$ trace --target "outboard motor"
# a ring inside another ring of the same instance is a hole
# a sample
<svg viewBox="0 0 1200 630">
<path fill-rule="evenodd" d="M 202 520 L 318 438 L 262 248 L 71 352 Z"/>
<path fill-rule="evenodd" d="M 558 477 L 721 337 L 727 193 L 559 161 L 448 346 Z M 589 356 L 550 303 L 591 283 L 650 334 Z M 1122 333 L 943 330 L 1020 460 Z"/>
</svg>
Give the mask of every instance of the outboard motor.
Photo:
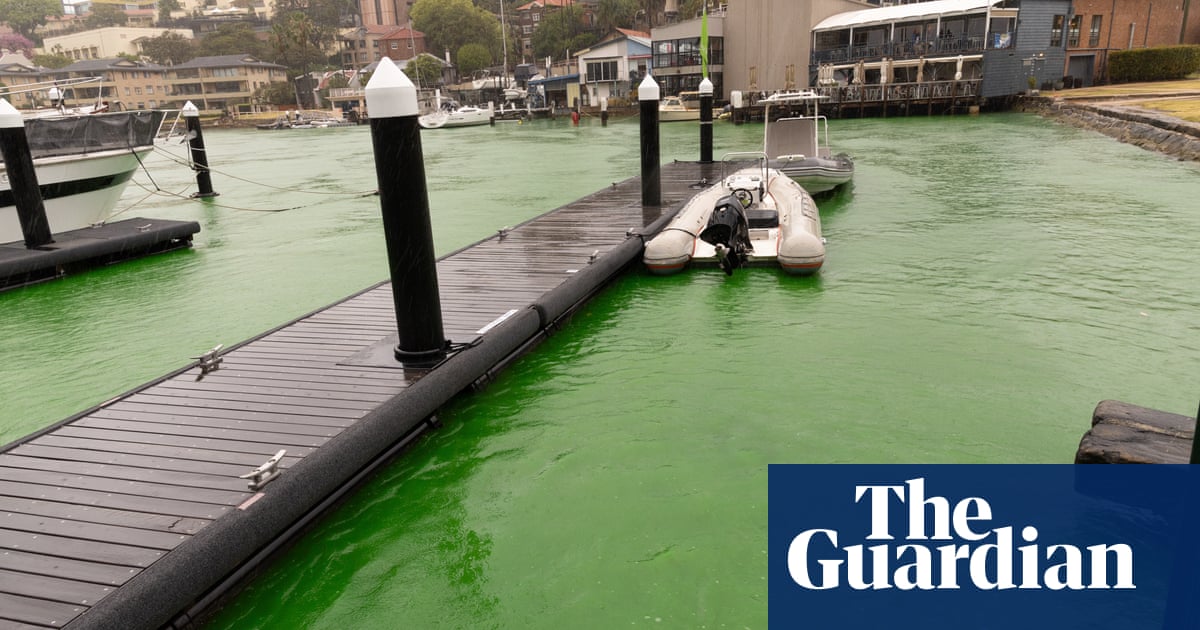
<svg viewBox="0 0 1200 630">
<path fill-rule="evenodd" d="M 749 228 L 744 206 L 735 195 L 728 195 L 718 200 L 706 227 L 699 235 L 702 240 L 714 246 L 722 269 L 728 275 L 732 275 L 733 270 L 745 264 L 752 247 L 749 237 Z"/>
</svg>

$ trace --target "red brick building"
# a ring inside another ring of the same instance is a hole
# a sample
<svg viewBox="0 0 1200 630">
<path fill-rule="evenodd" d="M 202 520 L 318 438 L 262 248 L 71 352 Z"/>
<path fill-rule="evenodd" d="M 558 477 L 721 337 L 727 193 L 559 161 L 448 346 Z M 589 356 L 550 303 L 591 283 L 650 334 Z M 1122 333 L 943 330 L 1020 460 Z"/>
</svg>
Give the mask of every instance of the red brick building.
<svg viewBox="0 0 1200 630">
<path fill-rule="evenodd" d="M 1063 72 L 1081 86 L 1103 82 L 1107 75 L 1108 55 L 1109 51 L 1188 44 L 1200 44 L 1200 0 L 1073 0 L 1074 14 L 1056 18 L 1055 31 L 1061 34 L 1067 49 L 1067 66 Z"/>
</svg>

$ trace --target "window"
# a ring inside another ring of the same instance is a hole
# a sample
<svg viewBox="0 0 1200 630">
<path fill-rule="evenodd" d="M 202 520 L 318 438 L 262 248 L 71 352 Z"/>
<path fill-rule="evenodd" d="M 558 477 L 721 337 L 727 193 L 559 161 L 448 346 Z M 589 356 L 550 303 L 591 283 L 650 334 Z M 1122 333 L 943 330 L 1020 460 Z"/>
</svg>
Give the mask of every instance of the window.
<svg viewBox="0 0 1200 630">
<path fill-rule="evenodd" d="M 1098 47 L 1100 44 L 1100 32 L 1102 25 L 1102 15 L 1094 15 L 1092 18 L 1089 36 L 1089 47 Z"/>
<path fill-rule="evenodd" d="M 1063 42 L 1063 29 L 1065 21 L 1065 15 L 1054 15 L 1049 46 L 1054 48 L 1061 47 Z"/>
<path fill-rule="evenodd" d="M 391 42 L 390 43 L 390 49 L 393 50 L 398 50 L 398 42 L 394 41 L 393 41 Z"/>
<path fill-rule="evenodd" d="M 154 94 L 154 87 L 152 86 L 146 86 L 146 95 L 150 95 Z"/>
<path fill-rule="evenodd" d="M 127 87 L 125 87 L 124 90 L 126 96 L 130 96 L 131 94 L 131 88 Z"/>
<path fill-rule="evenodd" d="M 143 92 L 141 87 L 136 87 L 135 90 L 134 89 L 136 95 L 141 95 L 144 93 Z"/>
<path fill-rule="evenodd" d="M 1069 22 L 1068 41 L 1068 47 L 1078 47 L 1080 40 L 1080 33 L 1082 16 L 1078 15 L 1074 15 Z"/>
<path fill-rule="evenodd" d="M 540 21 L 540 13 L 533 13 L 532 12 L 531 17 L 532 22 L 537 23 Z"/>
<path fill-rule="evenodd" d="M 616 81 L 620 78 L 617 76 L 618 70 L 618 65 L 616 60 L 609 60 L 611 61 L 587 62 L 586 67 L 586 82 L 592 82 Z"/>
</svg>

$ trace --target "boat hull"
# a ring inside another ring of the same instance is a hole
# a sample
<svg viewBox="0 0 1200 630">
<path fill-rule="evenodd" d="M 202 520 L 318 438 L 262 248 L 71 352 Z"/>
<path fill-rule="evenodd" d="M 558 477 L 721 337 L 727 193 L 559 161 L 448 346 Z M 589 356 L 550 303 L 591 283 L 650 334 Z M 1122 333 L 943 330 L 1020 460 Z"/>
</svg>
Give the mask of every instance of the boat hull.
<svg viewBox="0 0 1200 630">
<path fill-rule="evenodd" d="M 778 158 L 768 160 L 768 167 L 779 170 L 799 184 L 810 194 L 817 194 L 834 190 L 838 187 L 848 183 L 853 179 L 854 171 L 853 161 L 848 156 L 841 155 L 830 158 L 822 157 Z"/>
<path fill-rule="evenodd" d="M 700 112 L 697 110 L 665 110 L 659 109 L 659 122 L 674 122 L 697 121 L 700 119 Z"/>
<path fill-rule="evenodd" d="M 85 154 L 40 158 L 33 161 L 50 229 L 54 233 L 83 228 L 102 222 L 109 217 L 121 196 L 127 183 L 139 166 L 139 158 L 150 152 L 154 147 L 146 146 L 130 150 L 111 150 Z M 10 243 L 24 240 L 6 170 L 0 163 L 0 243 Z"/>
<path fill-rule="evenodd" d="M 488 110 L 476 109 L 469 111 L 458 110 L 450 112 L 436 112 L 419 117 L 418 121 L 421 127 L 429 129 L 463 127 L 472 126 L 487 125 L 491 123 L 492 113 Z"/>
<path fill-rule="evenodd" d="M 669 275 L 681 271 L 691 264 L 718 264 L 720 258 L 715 248 L 699 236 L 706 228 L 718 202 L 739 188 L 748 189 L 747 184 L 765 180 L 762 188 L 767 194 L 758 196 L 755 202 L 748 208 L 749 212 L 773 211 L 778 220 L 759 225 L 751 220 L 748 232 L 751 246 L 745 265 L 765 265 L 778 264 L 785 272 L 795 275 L 809 275 L 818 272 L 824 264 L 825 250 L 817 207 L 810 194 L 780 171 L 772 169 L 747 168 L 737 172 L 695 195 L 660 233 L 648 242 L 643 253 L 643 262 L 648 271 L 657 275 Z"/>
</svg>

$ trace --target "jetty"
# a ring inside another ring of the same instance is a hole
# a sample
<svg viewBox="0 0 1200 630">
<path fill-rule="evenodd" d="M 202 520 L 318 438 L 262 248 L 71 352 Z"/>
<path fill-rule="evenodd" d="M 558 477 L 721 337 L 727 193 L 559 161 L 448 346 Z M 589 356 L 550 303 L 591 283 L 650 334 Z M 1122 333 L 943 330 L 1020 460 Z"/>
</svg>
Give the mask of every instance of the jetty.
<svg viewBox="0 0 1200 630">
<path fill-rule="evenodd" d="M 422 312 L 410 295 L 415 246 L 389 247 L 392 278 L 234 346 L 199 352 L 194 363 L 0 448 L 0 628 L 182 628 L 191 624 L 280 547 L 421 434 L 437 426 L 436 412 L 454 397 L 487 384 L 495 373 L 559 328 L 578 307 L 640 257 L 643 246 L 703 184 L 719 177 L 722 164 L 693 162 L 657 163 L 657 141 L 643 141 L 643 173 L 434 260 L 437 313 Z M 385 233 L 397 225 L 392 210 L 411 217 L 425 192 L 391 203 L 392 182 L 424 171 L 410 163 L 383 168 L 376 150 Z M 405 335 L 440 318 L 436 347 L 428 354 L 405 344 Z M 372 104 L 372 134 L 377 147 L 419 147 L 380 137 L 391 125 L 386 108 Z M 419 133 L 414 109 L 400 109 L 393 127 L 404 133 Z M 373 80 L 387 81 L 389 71 L 379 70 Z M 413 317 L 414 326 L 398 327 L 405 317 Z M 653 101 L 643 111 L 658 111 Z"/>
</svg>

